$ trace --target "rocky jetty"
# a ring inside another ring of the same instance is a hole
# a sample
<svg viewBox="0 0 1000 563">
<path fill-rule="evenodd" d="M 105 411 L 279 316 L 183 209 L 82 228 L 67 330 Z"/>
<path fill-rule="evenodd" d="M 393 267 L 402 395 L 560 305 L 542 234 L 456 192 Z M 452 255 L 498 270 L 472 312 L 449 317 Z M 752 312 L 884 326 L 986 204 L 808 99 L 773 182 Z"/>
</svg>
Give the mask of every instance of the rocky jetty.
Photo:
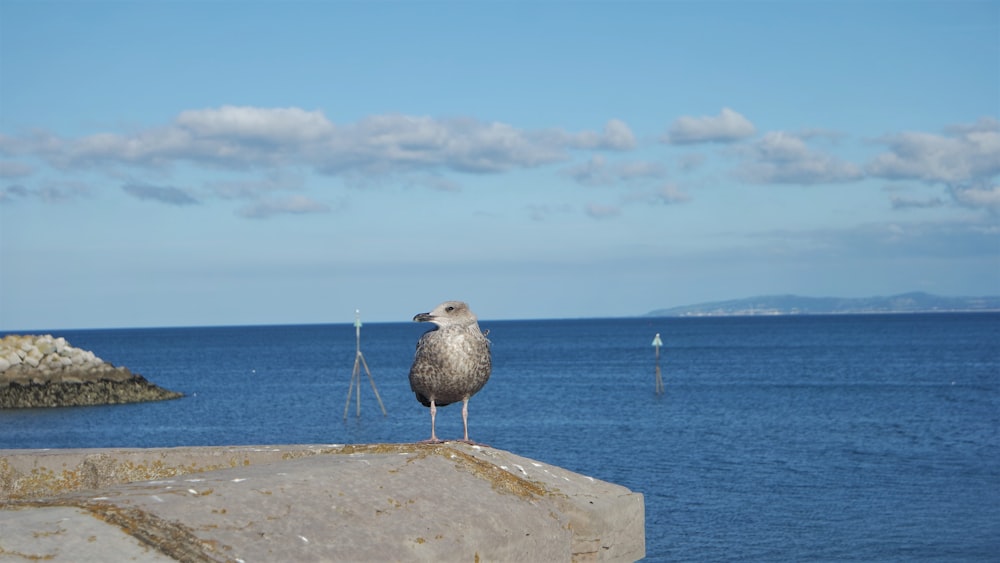
<svg viewBox="0 0 1000 563">
<path fill-rule="evenodd" d="M 0 339 L 0 408 L 21 408 L 94 405 L 130 403 L 178 398 L 181 394 L 161 388 L 123 367 L 117 367 L 96 356 L 93 352 L 73 347 L 63 338 L 55 338 L 50 335 L 8 335 Z"/>
</svg>

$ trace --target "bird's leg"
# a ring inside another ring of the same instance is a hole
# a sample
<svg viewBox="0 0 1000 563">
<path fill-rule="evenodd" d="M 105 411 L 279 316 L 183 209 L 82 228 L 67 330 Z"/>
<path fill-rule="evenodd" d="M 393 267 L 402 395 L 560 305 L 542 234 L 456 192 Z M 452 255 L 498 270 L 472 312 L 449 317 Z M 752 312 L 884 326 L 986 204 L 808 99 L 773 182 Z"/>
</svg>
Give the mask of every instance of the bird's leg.
<svg viewBox="0 0 1000 563">
<path fill-rule="evenodd" d="M 469 439 L 468 430 L 468 402 L 469 400 L 467 396 L 463 401 L 462 416 L 463 422 L 464 436 L 462 440 L 458 441 L 464 443 L 471 445 L 485 446 L 485 444 L 481 444 L 473 441 Z"/>
<path fill-rule="evenodd" d="M 462 440 L 457 440 L 460 442 L 476 446 L 481 446 L 490 447 L 485 444 L 475 442 L 469 439 L 468 432 L 468 403 L 469 399 L 467 396 L 463 401 L 462 416 L 463 422 L 464 436 Z"/>
<path fill-rule="evenodd" d="M 436 414 L 436 405 L 434 400 L 432 398 L 430 407 L 431 421 L 431 429 L 432 431 L 430 440 L 437 443 L 438 439 L 436 436 L 435 430 Z"/>
<path fill-rule="evenodd" d="M 463 400 L 462 411 L 462 416 L 464 433 L 463 442 L 470 443 L 468 432 L 468 424 L 467 420 L 468 416 L 468 402 L 469 398 L 465 397 Z"/>
<path fill-rule="evenodd" d="M 431 426 L 431 435 L 430 439 L 419 442 L 422 443 L 429 443 L 434 444 L 443 442 L 436 437 L 435 428 L 436 408 L 435 401 L 431 398 L 430 404 Z"/>
</svg>

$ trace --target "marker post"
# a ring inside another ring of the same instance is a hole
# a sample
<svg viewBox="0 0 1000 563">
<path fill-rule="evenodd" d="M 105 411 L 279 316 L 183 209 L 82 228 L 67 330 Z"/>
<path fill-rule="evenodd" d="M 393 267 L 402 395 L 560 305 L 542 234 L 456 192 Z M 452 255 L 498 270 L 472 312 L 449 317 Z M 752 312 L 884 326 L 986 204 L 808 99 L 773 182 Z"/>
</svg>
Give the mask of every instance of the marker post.
<svg viewBox="0 0 1000 563">
<path fill-rule="evenodd" d="M 664 393 L 664 386 L 661 374 L 660 361 L 660 348 L 663 344 L 659 333 L 656 333 L 652 343 L 655 349 L 656 364 L 655 367 L 655 391 L 658 395 Z"/>
<path fill-rule="evenodd" d="M 354 325 L 356 329 L 356 355 L 350 384 L 345 405 L 344 414 L 344 419 L 346 421 L 352 392 L 356 387 L 356 393 L 357 417 L 360 417 L 360 397 L 361 379 L 360 366 L 363 365 L 367 376 L 384 416 L 388 416 L 386 410 L 382 402 L 374 382 L 372 375 L 361 351 L 360 344 L 360 331 L 362 324 L 360 320 L 360 311 L 356 310 Z"/>
</svg>

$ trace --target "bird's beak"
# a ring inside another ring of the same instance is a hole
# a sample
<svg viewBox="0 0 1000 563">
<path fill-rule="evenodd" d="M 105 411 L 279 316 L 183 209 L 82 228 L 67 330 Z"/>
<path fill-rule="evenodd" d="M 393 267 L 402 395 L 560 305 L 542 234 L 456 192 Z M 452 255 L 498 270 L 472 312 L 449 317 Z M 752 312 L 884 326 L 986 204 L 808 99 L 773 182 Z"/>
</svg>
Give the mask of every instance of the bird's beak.
<svg viewBox="0 0 1000 563">
<path fill-rule="evenodd" d="M 413 321 L 420 322 L 428 322 L 433 320 L 435 318 L 428 312 L 420 313 L 413 317 Z"/>
</svg>

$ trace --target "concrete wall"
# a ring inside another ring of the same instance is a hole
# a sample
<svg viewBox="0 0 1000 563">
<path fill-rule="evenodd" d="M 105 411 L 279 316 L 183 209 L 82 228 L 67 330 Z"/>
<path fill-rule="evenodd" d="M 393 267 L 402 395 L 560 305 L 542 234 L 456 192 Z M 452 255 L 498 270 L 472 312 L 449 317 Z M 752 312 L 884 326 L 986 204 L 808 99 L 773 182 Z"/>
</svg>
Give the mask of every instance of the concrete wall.
<svg viewBox="0 0 1000 563">
<path fill-rule="evenodd" d="M 469 561 L 635 561 L 645 556 L 643 496 L 628 489 L 496 449 L 455 443 L 435 444 L 318 445 L 72 450 L 0 450 L 0 562 L 34 558 L 55 561 L 109 560 L 162 561 L 377 561 L 400 560 Z"/>
</svg>

